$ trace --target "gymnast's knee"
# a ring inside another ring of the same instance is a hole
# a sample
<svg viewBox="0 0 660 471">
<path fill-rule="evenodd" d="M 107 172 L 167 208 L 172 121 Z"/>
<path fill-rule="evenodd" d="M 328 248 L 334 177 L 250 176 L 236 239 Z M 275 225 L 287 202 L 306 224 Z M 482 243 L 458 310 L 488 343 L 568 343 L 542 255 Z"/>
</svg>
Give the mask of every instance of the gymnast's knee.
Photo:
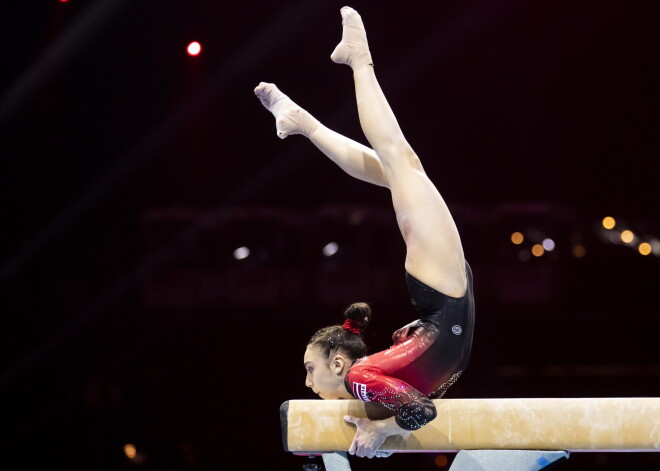
<svg viewBox="0 0 660 471">
<path fill-rule="evenodd" d="M 411 168 L 417 171 L 424 171 L 421 161 L 418 156 L 406 140 L 399 142 L 393 142 L 378 149 L 378 155 L 380 153 L 381 161 L 386 168 L 397 169 L 403 166 Z"/>
</svg>

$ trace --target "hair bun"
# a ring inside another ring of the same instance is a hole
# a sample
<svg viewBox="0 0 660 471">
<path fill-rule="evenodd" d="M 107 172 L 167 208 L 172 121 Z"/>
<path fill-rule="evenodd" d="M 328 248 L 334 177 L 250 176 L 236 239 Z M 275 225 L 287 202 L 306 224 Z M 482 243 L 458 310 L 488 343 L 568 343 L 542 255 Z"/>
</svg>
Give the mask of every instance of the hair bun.
<svg viewBox="0 0 660 471">
<path fill-rule="evenodd" d="M 353 320 L 358 323 L 362 331 L 369 323 L 371 319 L 372 315 L 372 311 L 370 305 L 364 302 L 358 302 L 350 305 L 345 309 L 344 314 L 345 319 L 349 319 Z"/>
</svg>

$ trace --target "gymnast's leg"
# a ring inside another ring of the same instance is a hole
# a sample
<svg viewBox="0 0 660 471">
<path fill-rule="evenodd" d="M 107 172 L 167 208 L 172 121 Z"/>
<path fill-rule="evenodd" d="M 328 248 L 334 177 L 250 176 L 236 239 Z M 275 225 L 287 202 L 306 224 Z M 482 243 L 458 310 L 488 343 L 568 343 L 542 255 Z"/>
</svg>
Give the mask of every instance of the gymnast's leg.
<svg viewBox="0 0 660 471">
<path fill-rule="evenodd" d="M 353 70 L 359 116 L 362 129 L 380 161 L 384 179 L 391 191 L 397 221 L 407 247 L 406 270 L 422 282 L 449 296 L 459 297 L 464 294 L 467 286 L 465 262 L 458 230 L 444 201 L 436 188 L 425 173 L 418 157 L 405 139 L 393 113 L 376 79 L 363 23 L 358 13 L 347 6 L 341 9 L 343 29 L 342 39 L 331 57 L 333 61 L 350 66 Z"/>
<path fill-rule="evenodd" d="M 277 133 L 281 139 L 293 134 L 301 134 L 309 138 L 315 146 L 347 173 L 352 176 L 366 182 L 385 187 L 387 186 L 381 163 L 373 150 L 333 131 L 322 124 L 309 113 L 300 107 L 274 85 L 262 82 L 254 91 L 262 103 L 275 117 Z"/>
</svg>

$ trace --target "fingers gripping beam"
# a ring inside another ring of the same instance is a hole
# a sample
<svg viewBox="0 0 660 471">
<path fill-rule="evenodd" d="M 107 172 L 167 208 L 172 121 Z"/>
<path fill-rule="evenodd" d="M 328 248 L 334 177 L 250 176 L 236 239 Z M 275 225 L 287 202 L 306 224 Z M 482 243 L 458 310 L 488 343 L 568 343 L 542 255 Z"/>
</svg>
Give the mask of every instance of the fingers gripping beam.
<svg viewBox="0 0 660 471">
<path fill-rule="evenodd" d="M 453 451 L 468 449 L 495 449 L 593 451 L 660 451 L 660 398 L 547 398 L 543 399 L 446 399 L 433 401 L 439 413 L 437 418 L 426 426 L 403 437 L 390 437 L 380 449 L 397 452 L 420 452 Z M 346 415 L 376 419 L 387 417 L 387 411 L 376 404 L 352 400 L 290 400 L 280 406 L 284 449 L 297 454 L 316 454 L 335 451 L 348 451 L 356 430 L 342 419 Z"/>
</svg>

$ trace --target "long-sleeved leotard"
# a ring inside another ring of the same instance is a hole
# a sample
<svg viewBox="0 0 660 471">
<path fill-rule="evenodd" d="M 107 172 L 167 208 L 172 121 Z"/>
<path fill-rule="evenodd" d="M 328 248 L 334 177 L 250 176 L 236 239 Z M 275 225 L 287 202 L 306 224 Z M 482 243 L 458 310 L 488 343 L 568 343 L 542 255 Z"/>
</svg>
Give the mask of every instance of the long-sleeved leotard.
<svg viewBox="0 0 660 471">
<path fill-rule="evenodd" d="M 467 290 L 463 297 L 455 298 L 442 294 L 406 273 L 406 279 L 412 303 L 420 316 L 418 320 L 396 331 L 393 336 L 394 345 L 386 350 L 356 361 L 345 377 L 346 388 L 355 398 L 368 402 L 378 402 L 394 412 L 398 426 L 414 431 L 435 418 L 437 412 L 430 398 L 441 397 L 463 372 L 468 363 L 472 342 L 474 323 L 474 304 L 471 269 L 466 261 Z"/>
</svg>

